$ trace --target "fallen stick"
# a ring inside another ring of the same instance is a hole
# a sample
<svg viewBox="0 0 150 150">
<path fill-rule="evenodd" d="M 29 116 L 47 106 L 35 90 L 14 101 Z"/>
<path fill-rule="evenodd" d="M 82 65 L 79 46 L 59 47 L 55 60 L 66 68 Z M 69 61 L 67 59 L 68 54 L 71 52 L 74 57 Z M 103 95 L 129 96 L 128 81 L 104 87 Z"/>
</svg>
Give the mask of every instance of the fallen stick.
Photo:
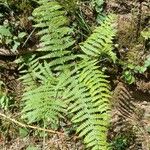
<svg viewBox="0 0 150 150">
<path fill-rule="evenodd" d="M 47 132 L 60 135 L 65 135 L 65 133 L 60 132 L 48 129 L 46 129 L 35 126 L 25 124 L 18 121 L 9 117 L 2 113 L 0 113 L 0 116 L 18 125 L 25 128 L 37 129 L 38 130 Z"/>
</svg>

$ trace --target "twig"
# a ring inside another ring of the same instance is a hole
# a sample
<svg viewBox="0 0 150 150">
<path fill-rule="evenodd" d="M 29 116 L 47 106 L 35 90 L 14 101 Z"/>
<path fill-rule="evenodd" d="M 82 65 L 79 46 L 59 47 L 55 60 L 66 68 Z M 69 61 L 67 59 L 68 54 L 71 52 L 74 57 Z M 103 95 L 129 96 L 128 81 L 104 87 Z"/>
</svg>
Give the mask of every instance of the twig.
<svg viewBox="0 0 150 150">
<path fill-rule="evenodd" d="M 14 52 L 13 52 L 10 50 L 2 47 L 2 49 L 0 46 L 0 56 L 18 56 L 31 53 L 35 52 L 39 46 L 37 45 L 36 45 L 31 48 L 19 50 L 17 50 Z"/>
<path fill-rule="evenodd" d="M 4 114 L 0 113 L 0 116 L 18 125 L 25 128 L 37 129 L 38 130 L 47 132 L 60 135 L 65 135 L 65 133 L 60 132 L 48 129 L 41 128 L 36 126 L 28 125 L 20 122 L 7 116 Z"/>
<path fill-rule="evenodd" d="M 31 36 L 34 32 L 36 28 L 34 28 L 25 41 L 22 46 L 23 48 Z"/>
</svg>

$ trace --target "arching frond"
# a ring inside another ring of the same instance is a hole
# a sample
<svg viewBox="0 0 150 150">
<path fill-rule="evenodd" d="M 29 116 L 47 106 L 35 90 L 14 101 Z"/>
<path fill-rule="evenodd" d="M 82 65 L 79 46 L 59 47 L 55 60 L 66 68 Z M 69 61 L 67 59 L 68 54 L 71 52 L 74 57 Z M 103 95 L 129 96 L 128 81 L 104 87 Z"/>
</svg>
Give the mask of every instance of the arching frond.
<svg viewBox="0 0 150 150">
<path fill-rule="evenodd" d="M 109 106 L 109 99 L 110 95 L 109 88 L 109 84 L 107 80 L 106 81 L 107 76 L 106 76 L 100 71 L 96 60 L 92 61 L 88 59 L 82 61 L 78 64 L 77 69 L 78 74 L 72 78 L 72 81 L 66 90 L 64 91 L 63 95 L 63 99 L 66 99 L 67 103 L 69 103 L 69 106 L 68 111 L 73 114 L 72 122 L 78 125 L 77 128 L 77 133 L 78 131 L 80 137 L 84 137 L 84 141 L 87 146 L 87 147 L 91 147 L 92 150 L 106 150 L 108 145 L 106 141 L 107 137 L 107 133 L 109 114 L 108 116 Z"/>
<path fill-rule="evenodd" d="M 114 61 L 115 63 L 116 58 L 116 54 L 111 50 L 113 50 L 112 41 L 114 37 L 116 32 L 113 26 L 114 18 L 114 16 L 113 15 L 109 15 L 102 24 L 94 30 L 93 34 L 84 42 L 80 45 L 83 52 L 90 57 L 97 58 L 104 56 L 108 57 Z"/>
</svg>

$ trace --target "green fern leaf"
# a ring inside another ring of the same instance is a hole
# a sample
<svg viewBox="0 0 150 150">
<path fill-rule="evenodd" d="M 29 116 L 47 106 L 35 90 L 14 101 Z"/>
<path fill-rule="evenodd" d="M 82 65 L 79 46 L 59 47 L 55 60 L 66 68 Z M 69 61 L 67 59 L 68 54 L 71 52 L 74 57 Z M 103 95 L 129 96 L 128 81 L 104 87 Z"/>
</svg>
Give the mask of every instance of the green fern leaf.
<svg viewBox="0 0 150 150">
<path fill-rule="evenodd" d="M 34 10 L 33 14 L 35 22 L 37 23 L 35 26 L 39 31 L 37 35 L 40 36 L 40 47 L 36 50 L 44 53 L 38 58 L 32 58 L 28 60 L 28 65 L 27 69 L 23 71 L 24 75 L 20 78 L 23 82 L 25 87 L 23 98 L 24 102 L 23 117 L 28 119 L 30 123 L 45 119 L 51 123 L 57 124 L 57 121 L 65 111 L 66 104 L 62 102 L 61 98 L 61 94 L 63 90 L 62 85 L 59 83 L 63 81 L 61 77 L 61 70 L 66 69 L 72 67 L 72 64 L 68 65 L 68 62 L 75 59 L 77 56 L 71 55 L 71 51 L 67 50 L 74 44 L 74 42 L 70 35 L 72 33 L 72 29 L 68 28 L 66 25 L 68 24 L 68 20 L 65 16 L 65 12 L 63 11 L 61 6 L 56 2 L 51 2 L 47 0 L 38 0 L 40 6 Z M 49 60 L 49 64 L 47 63 Z"/>
<path fill-rule="evenodd" d="M 109 106 L 109 96 L 110 98 L 109 85 L 107 79 L 106 81 L 107 76 L 106 76 L 100 71 L 99 70 L 97 64 L 98 61 L 94 60 L 87 59 L 80 62 L 77 67 L 78 70 L 78 74 L 72 78 L 72 80 L 69 85 L 65 92 L 63 92 L 63 99 L 67 99 L 66 100 L 69 105 L 68 111 L 73 114 L 72 122 L 78 125 L 77 130 L 77 134 L 78 132 L 80 137 L 84 137 L 84 142 L 86 143 L 87 147 L 91 147 L 91 149 L 96 150 L 103 150 L 107 149 L 107 145 L 108 145 L 106 141 L 107 137 L 107 131 L 109 115 L 108 116 Z M 94 78 L 95 80 L 92 79 Z"/>
<path fill-rule="evenodd" d="M 108 57 L 113 60 L 114 63 L 116 60 L 116 54 L 112 51 L 113 49 L 112 44 L 112 40 L 115 35 L 116 31 L 113 26 L 114 17 L 115 16 L 111 15 L 107 17 L 104 22 L 102 22 L 101 26 L 96 28 L 94 31 L 94 33 L 84 42 L 80 44 L 81 48 L 84 53 L 90 57 L 98 58 L 104 56 Z"/>
<path fill-rule="evenodd" d="M 23 110 L 23 118 L 27 118 L 29 122 L 29 123 L 36 122 L 42 120 L 43 120 L 47 121 L 51 123 L 58 124 L 58 118 L 62 117 L 62 113 L 64 113 L 66 112 L 65 108 L 66 108 L 65 102 L 64 104 L 62 100 L 61 102 L 62 89 L 58 89 L 56 88 L 58 83 L 57 78 L 53 77 L 52 74 L 52 73 L 47 63 L 45 61 L 44 66 L 39 67 L 42 69 L 38 72 L 43 72 L 36 78 L 43 82 L 41 82 L 40 86 L 37 87 L 33 89 L 31 89 L 25 92 L 23 96 L 23 100 L 25 101 L 25 106 Z"/>
<path fill-rule="evenodd" d="M 50 64 L 55 66 L 59 64 L 62 66 L 65 64 L 67 64 L 67 62 L 75 58 L 75 56 L 71 57 L 71 51 L 66 50 L 71 47 L 74 43 L 74 41 L 71 37 L 70 34 L 73 33 L 72 29 L 66 26 L 67 24 L 68 26 L 68 20 L 65 16 L 65 12 L 63 10 L 62 12 L 62 7 L 56 2 L 43 1 L 39 0 L 40 4 L 42 4 L 42 5 L 34 10 L 33 15 L 35 17 L 35 21 L 38 23 L 35 26 L 35 27 L 40 29 L 39 33 L 37 34 L 41 36 L 40 41 L 40 48 L 36 51 L 43 51 L 48 52 L 43 56 L 41 56 L 41 59 L 56 59 Z"/>
</svg>

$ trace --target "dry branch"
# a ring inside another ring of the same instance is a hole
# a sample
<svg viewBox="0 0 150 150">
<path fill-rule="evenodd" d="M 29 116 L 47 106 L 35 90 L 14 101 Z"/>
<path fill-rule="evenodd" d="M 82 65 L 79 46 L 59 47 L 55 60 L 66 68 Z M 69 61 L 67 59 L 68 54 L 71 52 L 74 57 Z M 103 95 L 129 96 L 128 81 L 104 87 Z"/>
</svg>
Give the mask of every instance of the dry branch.
<svg viewBox="0 0 150 150">
<path fill-rule="evenodd" d="M 60 132 L 48 129 L 41 128 L 36 126 L 28 125 L 20 122 L 14 119 L 9 117 L 2 113 L 0 113 L 0 117 L 4 117 L 3 118 L 8 120 L 20 126 L 25 128 L 29 128 L 33 129 L 47 132 L 60 135 L 65 135 L 65 133 Z"/>
</svg>

